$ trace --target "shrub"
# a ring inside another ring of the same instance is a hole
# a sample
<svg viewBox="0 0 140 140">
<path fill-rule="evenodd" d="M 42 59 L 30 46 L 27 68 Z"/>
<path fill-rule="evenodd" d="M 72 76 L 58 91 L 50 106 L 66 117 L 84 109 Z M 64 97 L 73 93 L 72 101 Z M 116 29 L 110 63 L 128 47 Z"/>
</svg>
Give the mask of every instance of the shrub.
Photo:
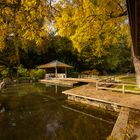
<svg viewBox="0 0 140 140">
<path fill-rule="evenodd" d="M 9 65 L 8 67 L 2 66 L 0 66 L 0 76 L 2 79 L 5 78 L 13 78 L 14 70 L 13 72 L 13 67 Z"/>
<path fill-rule="evenodd" d="M 33 69 L 31 70 L 30 70 L 29 74 L 31 79 L 35 80 L 44 78 L 45 76 L 46 71 L 41 69 L 36 70 L 38 69 Z"/>
<path fill-rule="evenodd" d="M 39 69 L 36 71 L 36 75 L 38 79 L 43 79 L 45 76 L 46 71 L 41 69 Z"/>
<path fill-rule="evenodd" d="M 33 69 L 29 71 L 29 75 L 31 79 L 36 79 L 36 71 L 37 70 Z"/>
<path fill-rule="evenodd" d="M 99 73 L 96 69 L 92 69 L 94 70 L 91 70 L 90 74 L 93 75 L 99 75 Z"/>
<path fill-rule="evenodd" d="M 28 77 L 29 75 L 29 74 L 28 70 L 21 65 L 20 65 L 17 70 L 17 71 L 19 75 L 19 76 L 24 77 Z"/>
<path fill-rule="evenodd" d="M 86 71 L 81 72 L 81 74 L 90 75 L 90 70 L 86 70 Z"/>
<path fill-rule="evenodd" d="M 5 69 L 1 71 L 1 74 L 3 78 L 5 78 L 9 76 L 9 70 L 10 69 L 6 68 Z"/>
<path fill-rule="evenodd" d="M 91 70 L 87 70 L 80 73 L 82 74 L 89 75 L 99 75 L 99 72 L 95 69 Z"/>
<path fill-rule="evenodd" d="M 69 72 L 67 76 L 69 77 L 76 78 L 78 77 L 79 73 L 77 72 Z"/>
</svg>

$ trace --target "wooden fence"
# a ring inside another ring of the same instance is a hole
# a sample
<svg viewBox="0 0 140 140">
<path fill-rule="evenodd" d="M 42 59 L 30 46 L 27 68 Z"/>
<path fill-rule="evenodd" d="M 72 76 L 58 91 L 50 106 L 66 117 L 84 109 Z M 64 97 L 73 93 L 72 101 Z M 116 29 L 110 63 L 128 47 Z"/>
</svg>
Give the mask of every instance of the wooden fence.
<svg viewBox="0 0 140 140">
<path fill-rule="evenodd" d="M 129 86 L 130 87 L 136 87 L 136 85 L 132 84 L 117 83 L 110 83 L 97 81 L 96 84 L 96 90 L 102 89 L 103 90 L 109 90 L 122 92 L 123 94 L 126 93 L 140 93 L 140 90 L 132 90 L 125 88 Z M 114 86 L 119 86 L 119 88 L 118 88 Z"/>
</svg>

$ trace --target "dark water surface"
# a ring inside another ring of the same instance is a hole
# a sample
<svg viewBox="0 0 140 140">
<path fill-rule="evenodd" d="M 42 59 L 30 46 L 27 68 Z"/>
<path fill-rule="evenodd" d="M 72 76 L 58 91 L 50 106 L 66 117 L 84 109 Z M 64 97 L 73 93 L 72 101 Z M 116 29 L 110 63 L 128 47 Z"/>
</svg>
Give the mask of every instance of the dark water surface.
<svg viewBox="0 0 140 140">
<path fill-rule="evenodd" d="M 69 88 L 57 86 L 45 85 L 37 83 L 38 84 L 20 84 L 15 86 L 11 86 L 7 87 L 4 91 L 0 93 L 0 140 L 105 140 L 110 133 L 113 127 L 116 117 L 108 113 L 103 112 L 96 109 L 89 109 L 72 103 L 68 103 L 65 96 L 61 92 Z"/>
</svg>

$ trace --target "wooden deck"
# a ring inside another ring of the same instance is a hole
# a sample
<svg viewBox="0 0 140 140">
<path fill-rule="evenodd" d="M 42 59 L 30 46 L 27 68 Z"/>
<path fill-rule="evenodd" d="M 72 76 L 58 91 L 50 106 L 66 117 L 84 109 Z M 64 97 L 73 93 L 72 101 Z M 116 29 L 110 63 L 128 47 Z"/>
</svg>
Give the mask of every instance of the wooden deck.
<svg viewBox="0 0 140 140">
<path fill-rule="evenodd" d="M 112 138 L 116 140 L 125 140 L 126 134 L 127 129 L 126 131 L 129 115 L 129 111 L 131 111 L 127 108 L 124 108 L 122 107 L 119 114 L 116 122 L 113 128 L 111 135 Z"/>
<path fill-rule="evenodd" d="M 103 102 L 104 103 L 108 103 L 114 105 L 116 105 L 122 107 L 127 107 L 133 109 L 140 110 L 140 95 L 128 94 L 124 94 L 117 92 L 113 92 L 105 90 L 100 90 L 96 91 L 96 88 L 93 86 L 89 84 L 87 85 L 82 86 L 75 88 L 71 89 L 63 92 L 64 94 L 73 96 L 87 99 L 95 101 Z"/>
</svg>

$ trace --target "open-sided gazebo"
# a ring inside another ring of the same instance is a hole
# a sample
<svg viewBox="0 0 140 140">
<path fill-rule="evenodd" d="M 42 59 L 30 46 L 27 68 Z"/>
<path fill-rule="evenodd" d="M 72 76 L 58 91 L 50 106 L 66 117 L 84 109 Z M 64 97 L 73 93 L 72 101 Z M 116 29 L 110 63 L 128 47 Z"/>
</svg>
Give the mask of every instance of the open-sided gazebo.
<svg viewBox="0 0 140 140">
<path fill-rule="evenodd" d="M 68 77 L 67 76 L 67 68 L 72 68 L 72 66 L 68 65 L 57 60 L 55 60 L 49 63 L 38 66 L 37 68 L 44 69 L 54 68 L 55 70 L 55 74 L 54 72 L 55 78 L 61 77 L 64 78 Z M 59 74 L 58 72 L 58 68 L 64 68 L 65 69 L 65 73 L 61 74 L 63 73 Z"/>
</svg>

